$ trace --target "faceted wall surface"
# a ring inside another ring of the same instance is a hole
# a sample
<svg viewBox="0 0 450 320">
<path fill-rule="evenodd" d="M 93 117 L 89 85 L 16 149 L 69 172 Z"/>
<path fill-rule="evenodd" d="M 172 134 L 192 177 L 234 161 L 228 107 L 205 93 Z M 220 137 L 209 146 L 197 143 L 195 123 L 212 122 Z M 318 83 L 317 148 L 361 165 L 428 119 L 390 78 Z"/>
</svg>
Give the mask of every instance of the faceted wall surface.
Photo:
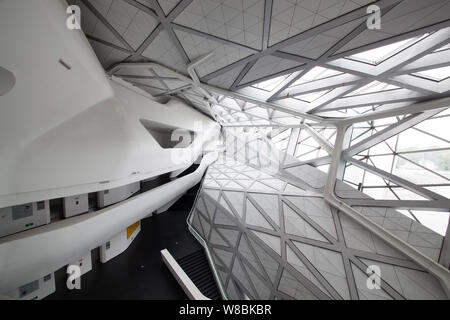
<svg viewBox="0 0 450 320">
<path fill-rule="evenodd" d="M 235 147 L 240 143 L 227 141 L 227 157 L 223 157 L 209 168 L 200 190 L 190 222 L 193 227 L 206 242 L 222 285 L 229 299 L 249 298 L 254 299 L 446 299 L 446 295 L 437 279 L 383 240 L 325 202 L 322 192 L 326 174 L 308 165 L 295 166 L 288 170 L 273 170 L 273 156 L 256 148 L 252 151 L 252 142 L 242 142 L 243 151 Z M 442 237 L 393 210 L 363 207 L 361 212 L 394 233 L 403 234 L 409 243 L 435 259 L 442 243 Z M 371 274 L 367 270 L 370 265 L 378 267 L 381 274 L 380 289 L 370 289 L 367 283 Z M 364 199 L 364 194 L 340 182 L 337 187 L 338 195 L 359 194 Z"/>
</svg>

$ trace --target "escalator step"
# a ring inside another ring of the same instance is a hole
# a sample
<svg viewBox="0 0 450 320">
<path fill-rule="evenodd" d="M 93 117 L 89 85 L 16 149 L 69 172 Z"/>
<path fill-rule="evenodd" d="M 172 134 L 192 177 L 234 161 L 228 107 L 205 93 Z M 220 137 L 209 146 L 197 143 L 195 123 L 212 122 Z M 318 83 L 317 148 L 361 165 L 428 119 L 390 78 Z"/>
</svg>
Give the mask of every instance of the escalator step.
<svg viewBox="0 0 450 320">
<path fill-rule="evenodd" d="M 206 255 L 204 250 L 199 250 L 177 260 L 178 263 L 188 276 L 191 280 L 204 295 L 209 298 L 214 300 L 221 299 L 220 293 L 219 293 L 215 279 L 213 275 Z"/>
<path fill-rule="evenodd" d="M 195 253 L 177 260 L 178 263 L 180 264 L 184 264 L 194 260 L 201 259 L 203 256 L 202 252 L 197 252 Z"/>
</svg>

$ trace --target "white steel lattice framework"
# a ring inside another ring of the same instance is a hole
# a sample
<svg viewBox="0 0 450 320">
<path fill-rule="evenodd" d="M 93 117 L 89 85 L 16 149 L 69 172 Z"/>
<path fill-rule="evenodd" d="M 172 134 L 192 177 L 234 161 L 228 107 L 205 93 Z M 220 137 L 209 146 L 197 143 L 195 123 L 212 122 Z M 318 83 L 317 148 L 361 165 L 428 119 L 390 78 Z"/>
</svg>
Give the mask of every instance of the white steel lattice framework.
<svg viewBox="0 0 450 320">
<path fill-rule="evenodd" d="M 305 165 L 319 168 L 326 173 L 326 182 L 319 191 L 326 202 L 333 208 L 391 244 L 404 255 L 437 277 L 446 291 L 450 287 L 450 244 L 448 226 L 450 202 L 450 137 L 445 125 L 449 123 L 450 83 L 450 0 L 417 1 L 413 0 L 381 1 L 347 0 L 301 1 L 267 0 L 218 1 L 202 0 L 159 1 L 153 0 L 71 0 L 70 4 L 78 4 L 82 10 L 82 27 L 104 67 L 111 76 L 121 77 L 163 101 L 169 97 L 180 98 L 213 117 L 227 130 L 239 130 L 257 135 L 263 133 L 283 155 L 278 168 L 285 173 Z M 383 219 L 368 219 L 364 214 L 374 210 L 388 215 L 395 209 L 415 225 L 422 225 L 433 231 L 436 243 L 418 249 L 409 230 L 396 230 Z M 377 4 L 382 10 L 382 30 L 368 30 L 366 9 L 369 4 Z M 343 180 L 354 188 L 335 191 L 336 180 Z"/>
</svg>

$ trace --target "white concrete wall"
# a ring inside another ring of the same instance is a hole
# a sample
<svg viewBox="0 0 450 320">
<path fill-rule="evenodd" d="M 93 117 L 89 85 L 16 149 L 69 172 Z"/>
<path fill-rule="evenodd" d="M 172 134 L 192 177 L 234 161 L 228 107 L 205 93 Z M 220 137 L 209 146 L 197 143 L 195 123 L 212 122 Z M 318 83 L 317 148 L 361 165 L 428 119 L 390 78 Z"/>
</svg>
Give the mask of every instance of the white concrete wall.
<svg viewBox="0 0 450 320">
<path fill-rule="evenodd" d="M 100 262 L 105 263 L 116 257 L 122 253 L 128 248 L 138 235 L 141 230 L 141 226 L 140 221 L 138 226 L 128 237 L 128 228 L 122 231 L 100 247 Z"/>
<path fill-rule="evenodd" d="M 75 257 L 79 257 L 91 250 L 105 243 L 131 224 L 146 217 L 149 213 L 159 209 L 197 184 L 202 178 L 207 167 L 217 159 L 217 154 L 206 154 L 196 171 L 190 174 L 114 205 L 108 207 L 101 210 L 66 219 L 4 238 L 0 238 L 0 293 L 7 292 L 22 285 L 39 278 L 72 262 Z"/>
<path fill-rule="evenodd" d="M 148 94 L 120 80 L 108 79 L 81 31 L 67 30 L 66 25 L 66 5 L 61 0 L 46 0 L 24 1 L 6 0 L 0 2 L 0 40 L 1 46 L 0 65 L 14 73 L 17 83 L 11 91 L 0 97 L 0 208 L 13 205 L 110 189 L 176 170 L 192 163 L 200 153 L 204 141 L 217 135 L 218 124 L 182 102 L 173 100 L 164 105 L 155 102 Z M 173 127 L 188 129 L 197 133 L 197 138 L 189 148 L 175 151 L 161 147 L 139 121 L 149 120 Z M 68 71 L 59 62 L 61 58 L 72 67 Z M 194 160 L 190 160 L 192 152 Z"/>
<path fill-rule="evenodd" d="M 179 169 L 194 162 L 199 154 L 203 143 L 218 136 L 219 128 L 217 124 L 197 111 L 181 102 L 174 100 L 165 105 L 158 104 L 147 97 L 127 88 L 128 84 L 109 81 L 117 97 L 89 108 L 35 139 L 33 143 L 21 148 L 11 149 L 9 153 L 0 153 L 0 207 L 39 200 L 99 191 L 113 188 Z M 198 134 L 193 144 L 185 149 L 163 149 L 138 120 L 148 119 L 157 122 L 194 131 L 200 128 L 204 134 Z M 0 118 L 4 117 L 0 109 Z M 9 142 L 16 140 L 12 136 Z"/>
<path fill-rule="evenodd" d="M 97 204 L 99 208 L 102 208 L 110 205 L 124 200 L 130 197 L 134 194 L 140 190 L 140 182 L 134 182 L 136 183 L 129 184 L 125 186 L 112 189 L 108 190 L 104 190 L 97 193 Z"/>
</svg>

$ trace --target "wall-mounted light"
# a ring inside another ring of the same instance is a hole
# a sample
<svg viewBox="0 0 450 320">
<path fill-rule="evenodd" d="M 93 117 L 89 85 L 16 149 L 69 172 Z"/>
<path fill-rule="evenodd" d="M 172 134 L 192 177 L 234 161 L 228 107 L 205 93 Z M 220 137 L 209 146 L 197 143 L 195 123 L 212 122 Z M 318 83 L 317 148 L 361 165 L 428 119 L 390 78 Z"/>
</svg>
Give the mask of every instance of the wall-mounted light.
<svg viewBox="0 0 450 320">
<path fill-rule="evenodd" d="M 0 96 L 6 95 L 8 92 L 12 90 L 16 82 L 16 78 L 12 72 L 4 68 L 0 67 Z"/>
</svg>

